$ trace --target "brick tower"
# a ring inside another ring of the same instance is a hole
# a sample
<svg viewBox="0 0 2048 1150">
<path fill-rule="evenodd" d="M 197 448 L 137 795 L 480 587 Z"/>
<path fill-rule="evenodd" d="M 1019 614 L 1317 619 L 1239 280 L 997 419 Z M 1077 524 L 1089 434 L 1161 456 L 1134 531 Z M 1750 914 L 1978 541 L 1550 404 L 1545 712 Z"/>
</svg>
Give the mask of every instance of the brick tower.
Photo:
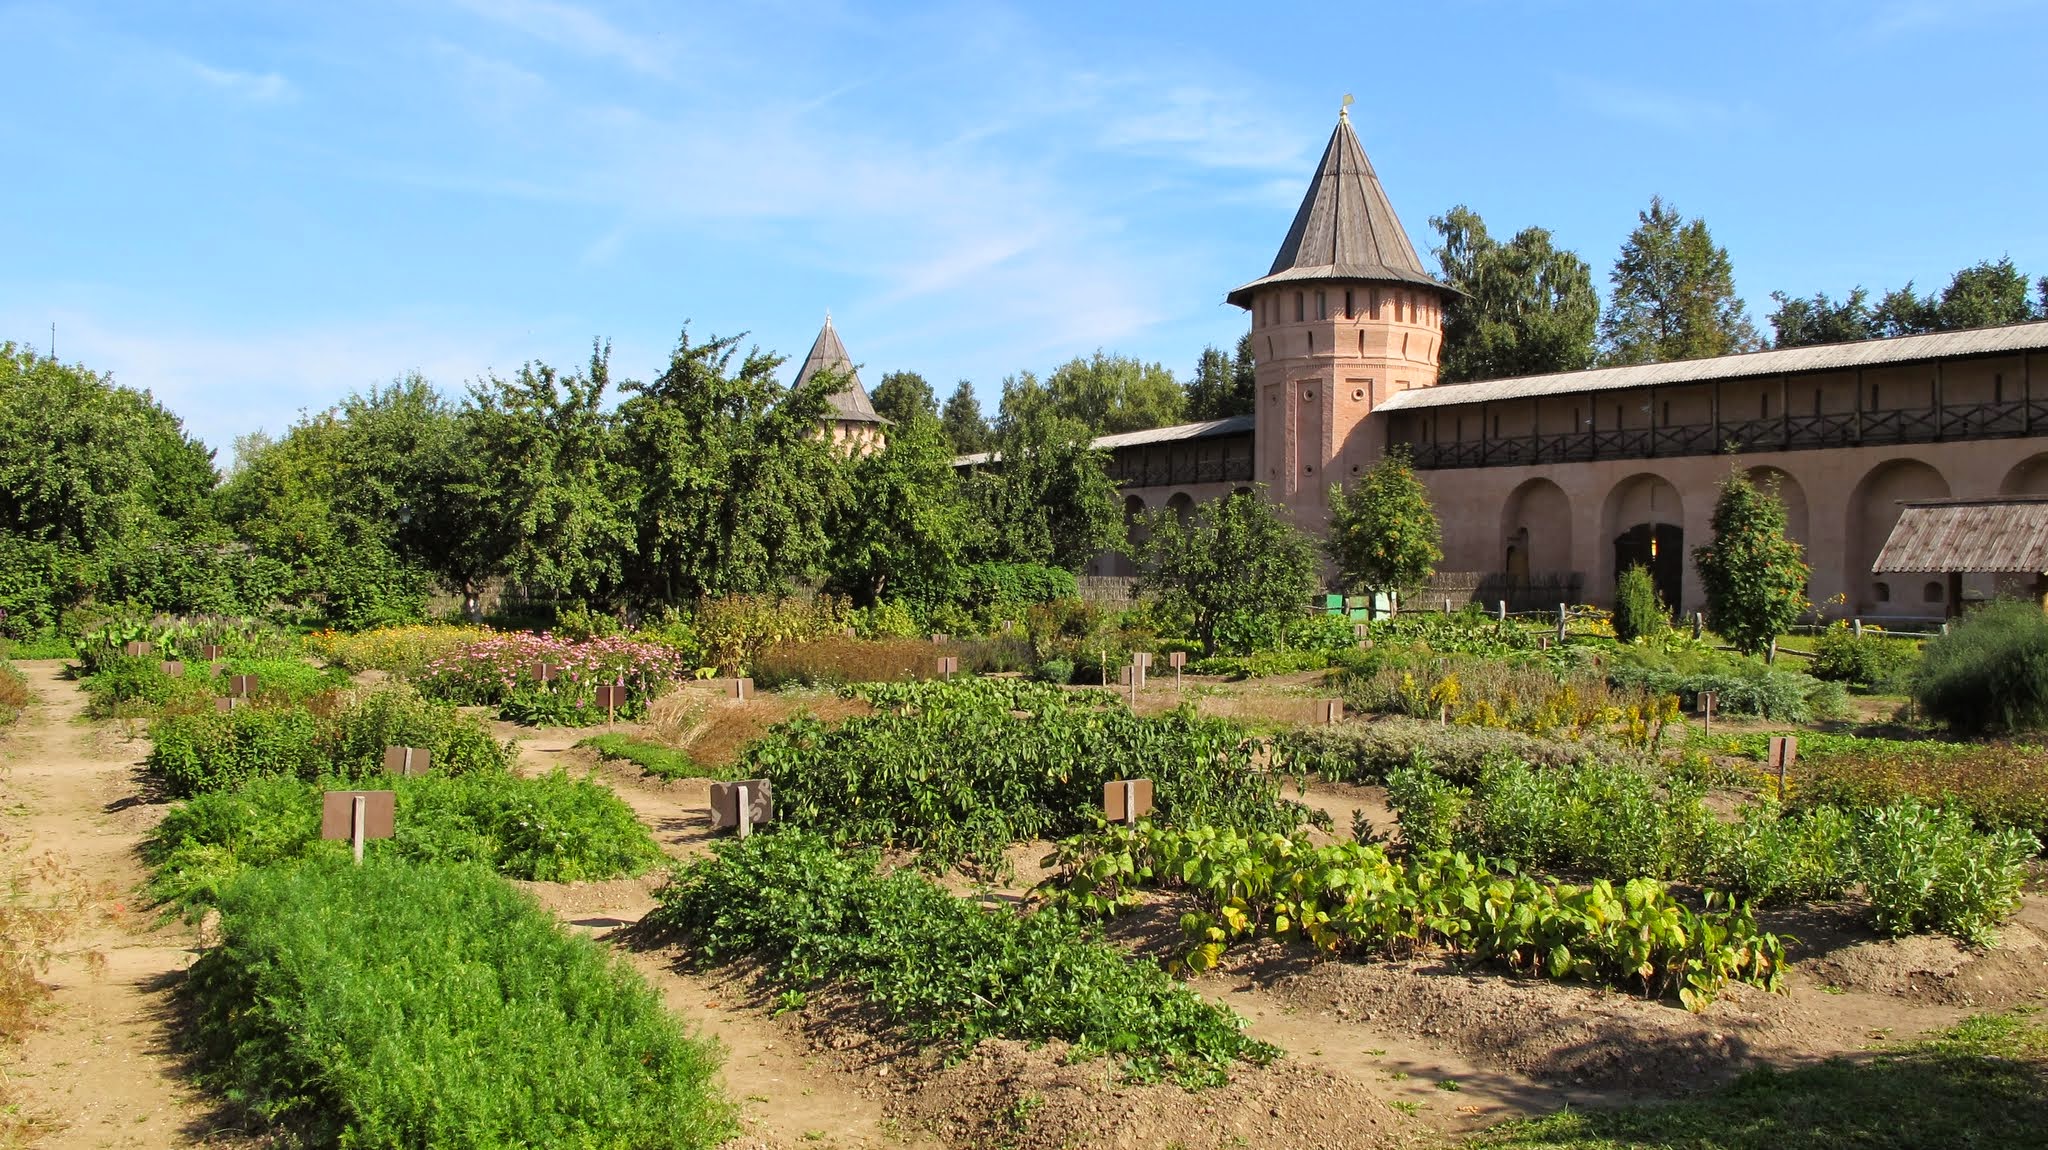
<svg viewBox="0 0 2048 1150">
<path fill-rule="evenodd" d="M 1254 475 L 1303 528 L 1320 529 L 1326 521 L 1329 485 L 1350 480 L 1380 456 L 1385 442 L 1365 420 L 1378 404 L 1399 391 L 1435 385 L 1442 334 L 1442 307 L 1450 291 L 1423 268 L 1348 120 L 1348 109 L 1341 113 L 1313 181 L 1268 274 L 1229 293 L 1227 301 L 1251 313 L 1257 387 Z"/>
</svg>

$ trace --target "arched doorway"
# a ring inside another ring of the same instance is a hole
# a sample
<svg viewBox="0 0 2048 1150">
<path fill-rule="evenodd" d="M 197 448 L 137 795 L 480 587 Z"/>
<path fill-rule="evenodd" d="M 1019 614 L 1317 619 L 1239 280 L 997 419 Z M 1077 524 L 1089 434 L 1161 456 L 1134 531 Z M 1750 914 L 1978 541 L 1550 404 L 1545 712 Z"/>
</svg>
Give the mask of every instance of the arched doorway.
<svg viewBox="0 0 2048 1150">
<path fill-rule="evenodd" d="M 1937 469 L 1915 458 L 1889 460 L 1873 468 L 1859 483 L 1850 497 L 1848 510 L 1849 567 L 1846 576 L 1856 611 L 1912 615 L 1941 614 L 1940 610 L 1929 610 L 1918 593 L 1902 592 L 1903 588 L 1919 589 L 1919 582 L 1892 575 L 1880 594 L 1879 579 L 1871 574 L 1871 567 L 1900 516 L 1902 501 L 1945 498 L 1951 494 L 1948 483 Z"/>
<path fill-rule="evenodd" d="M 2048 495 L 2048 453 L 2043 453 L 2022 461 L 2011 469 L 2001 483 L 2000 493 L 2006 495 Z"/>
<path fill-rule="evenodd" d="M 1190 523 L 1193 517 L 1195 504 L 1193 498 L 1185 492 L 1180 492 L 1169 498 L 1166 504 L 1167 508 L 1173 511 L 1180 524 L 1184 527 Z"/>
<path fill-rule="evenodd" d="M 1676 488 L 1661 476 L 1640 474 L 1621 481 L 1609 494 L 1603 518 L 1613 551 L 1608 586 L 1616 585 L 1622 573 L 1637 564 L 1648 569 L 1659 595 L 1673 612 L 1683 610 L 1684 575 L 1686 559 L 1682 501 Z"/>
</svg>

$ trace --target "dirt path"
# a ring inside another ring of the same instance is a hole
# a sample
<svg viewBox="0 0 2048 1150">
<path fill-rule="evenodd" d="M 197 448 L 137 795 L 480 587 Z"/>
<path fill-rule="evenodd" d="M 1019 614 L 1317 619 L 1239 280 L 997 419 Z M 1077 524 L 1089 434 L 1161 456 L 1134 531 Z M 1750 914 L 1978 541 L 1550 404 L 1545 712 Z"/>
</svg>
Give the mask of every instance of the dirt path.
<svg viewBox="0 0 2048 1150">
<path fill-rule="evenodd" d="M 182 924 L 164 924 L 135 897 L 144 873 L 134 849 L 162 812 L 137 797 L 137 767 L 148 746 L 74 722 L 86 700 L 78 686 L 62 679 L 60 661 L 19 662 L 38 699 L 1 745 L 5 769 L 0 775 L 0 823 L 10 848 L 53 859 L 67 876 L 61 887 L 83 900 L 80 929 L 66 945 L 76 952 L 55 964 L 45 977 L 56 989 L 44 1022 L 8 1059 L 12 1089 L 25 1111 L 59 1125 L 38 1147 L 159 1147 L 210 1144 L 212 1105 L 177 1074 L 177 1059 L 166 1047 L 167 986 L 193 961 L 195 932 Z"/>
</svg>

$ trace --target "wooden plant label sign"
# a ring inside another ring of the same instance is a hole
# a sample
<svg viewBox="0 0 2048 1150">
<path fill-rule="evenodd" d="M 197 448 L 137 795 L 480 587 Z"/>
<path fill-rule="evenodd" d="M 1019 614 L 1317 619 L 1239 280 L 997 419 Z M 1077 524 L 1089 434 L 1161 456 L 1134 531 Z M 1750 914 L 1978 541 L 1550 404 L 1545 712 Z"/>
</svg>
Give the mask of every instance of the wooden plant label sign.
<svg viewBox="0 0 2048 1150">
<path fill-rule="evenodd" d="M 148 642 L 138 641 L 130 641 L 124 645 L 123 652 L 130 657 L 140 657 L 149 653 L 152 645 Z"/>
<path fill-rule="evenodd" d="M 930 640 L 935 644 L 943 644 L 947 642 L 950 637 L 944 633 L 933 633 Z"/>
<path fill-rule="evenodd" d="M 749 677 L 735 677 L 726 681 L 726 689 L 730 698 L 742 701 L 752 698 L 754 694 L 754 681 Z"/>
<path fill-rule="evenodd" d="M 1126 667 L 1121 669 L 1119 681 L 1120 685 L 1128 687 L 1133 685 L 1136 678 L 1139 672 L 1136 667 Z"/>
<path fill-rule="evenodd" d="M 1187 661 L 1186 652 L 1177 650 L 1169 653 L 1168 658 L 1169 666 L 1177 671 L 1184 667 Z"/>
<path fill-rule="evenodd" d="M 386 771 L 408 777 L 427 774 L 431 767 L 431 755 L 428 749 L 403 746 L 387 746 L 384 755 L 384 766 Z"/>
<path fill-rule="evenodd" d="M 1150 779 L 1141 778 L 1128 780 L 1115 780 L 1104 784 L 1103 805 L 1106 819 L 1111 822 L 1133 822 L 1151 812 L 1153 807 L 1154 787 Z"/>
<path fill-rule="evenodd" d="M 936 660 L 936 673 L 942 676 L 950 676 L 958 672 L 960 662 L 956 656 L 945 656 Z"/>
<path fill-rule="evenodd" d="M 1354 623 L 1353 628 L 1354 640 L 1365 640 L 1369 638 L 1370 634 L 1370 626 L 1366 623 Z"/>
<path fill-rule="evenodd" d="M 223 656 L 221 646 L 214 644 L 208 644 L 200 647 L 200 659 L 209 663 L 221 660 Z"/>
<path fill-rule="evenodd" d="M 773 787 L 768 779 L 750 779 L 727 782 L 713 782 L 710 789 L 709 804 L 713 829 L 738 828 L 740 821 L 739 795 L 744 787 L 747 797 L 748 822 L 753 827 L 774 821 Z"/>
<path fill-rule="evenodd" d="M 538 682 L 545 683 L 552 681 L 558 677 L 558 668 L 554 665 L 544 662 L 534 662 L 529 665 L 528 671 L 530 676 Z"/>
<path fill-rule="evenodd" d="M 237 675 L 230 678 L 230 695 L 237 697 L 246 698 L 252 695 L 258 688 L 257 677 L 253 675 Z"/>
<path fill-rule="evenodd" d="M 353 817 L 354 799 L 359 796 L 365 800 L 364 838 L 392 838 L 395 822 L 395 791 L 382 791 L 328 791 L 323 793 L 321 835 L 323 839 L 347 840 L 353 838 Z"/>
<path fill-rule="evenodd" d="M 1700 691 L 1697 697 L 1698 709 L 1699 714 L 1704 717 L 1710 717 L 1715 713 L 1717 704 L 1717 691 Z"/>
<path fill-rule="evenodd" d="M 1317 707 L 1317 722 L 1324 724 L 1333 724 L 1341 722 L 1344 718 L 1345 712 L 1345 703 L 1341 700 L 1319 700 Z"/>
<path fill-rule="evenodd" d="M 184 662 L 176 660 L 165 660 L 160 665 L 161 669 L 164 674 L 173 678 L 180 677 L 184 674 Z"/>
<path fill-rule="evenodd" d="M 1154 657 L 1151 653 L 1143 652 L 1136 652 L 1132 657 L 1134 666 L 1142 670 L 1148 669 L 1153 665 Z"/>
<path fill-rule="evenodd" d="M 214 705 L 217 712 L 225 713 L 246 704 L 246 699 L 232 696 L 223 696 L 214 698 Z"/>
<path fill-rule="evenodd" d="M 595 688 L 595 703 L 610 710 L 614 710 L 625 705 L 627 701 L 627 689 L 620 685 L 602 685 Z"/>
<path fill-rule="evenodd" d="M 1795 762 L 1797 750 L 1797 738 L 1793 736 L 1771 736 L 1768 745 L 1768 766 L 1781 774 Z"/>
</svg>

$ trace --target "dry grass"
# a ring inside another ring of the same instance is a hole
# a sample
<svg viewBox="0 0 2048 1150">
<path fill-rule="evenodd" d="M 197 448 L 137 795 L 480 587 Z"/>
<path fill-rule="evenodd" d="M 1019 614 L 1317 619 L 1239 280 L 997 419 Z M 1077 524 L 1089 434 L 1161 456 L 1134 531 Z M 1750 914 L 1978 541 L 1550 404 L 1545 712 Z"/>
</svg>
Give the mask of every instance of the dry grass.
<svg viewBox="0 0 2048 1150">
<path fill-rule="evenodd" d="M 26 680 L 11 663 L 0 662 L 0 726 L 12 722 L 30 703 L 33 697 Z"/>
<path fill-rule="evenodd" d="M 762 694 L 744 701 L 730 700 L 705 687 L 685 687 L 656 699 L 650 706 L 646 723 L 655 741 L 687 751 L 694 761 L 710 768 L 736 763 L 744 747 L 775 724 L 800 713 L 808 713 L 829 724 L 873 712 L 864 700 L 844 698 L 835 694 L 791 695 Z"/>
<path fill-rule="evenodd" d="M 107 893 L 50 855 L 28 856 L 0 841 L 0 935 L 0 1044 L 17 1044 L 36 1023 L 36 1016 L 52 992 L 40 977 L 58 957 L 77 957 L 96 975 L 104 968 L 105 957 L 97 951 L 70 951 L 63 946 L 81 924 L 93 902 Z M 22 1110 L 11 1100 L 7 1082 L 0 1077 L 0 1149 L 31 1145 L 58 1128 Z"/>
</svg>

